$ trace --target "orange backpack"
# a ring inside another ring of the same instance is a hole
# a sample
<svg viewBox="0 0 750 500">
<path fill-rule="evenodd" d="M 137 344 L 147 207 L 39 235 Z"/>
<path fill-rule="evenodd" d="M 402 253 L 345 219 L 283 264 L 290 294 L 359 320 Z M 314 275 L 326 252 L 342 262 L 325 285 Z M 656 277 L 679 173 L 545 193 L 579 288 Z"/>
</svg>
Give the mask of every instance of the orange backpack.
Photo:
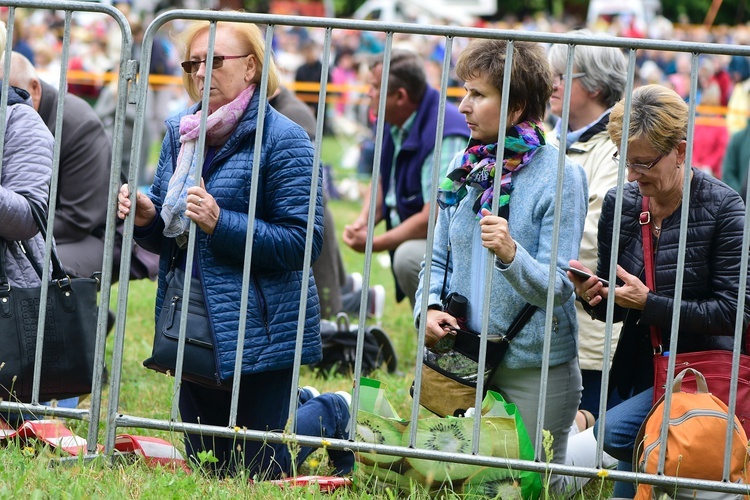
<svg viewBox="0 0 750 500">
<path fill-rule="evenodd" d="M 696 370 L 688 368 L 677 375 L 674 380 L 666 440 L 660 435 L 664 412 L 664 395 L 659 399 L 647 416 L 639 431 L 634 452 L 634 463 L 638 472 L 656 474 L 661 445 L 667 447 L 665 459 L 664 474 L 668 476 L 721 481 L 723 476 L 724 450 L 728 418 L 728 408 L 722 401 L 708 392 L 706 381 L 702 374 Z M 749 498 L 744 495 L 725 493 L 714 493 L 688 488 L 662 487 L 639 483 L 635 500 L 645 500 L 659 498 L 679 499 L 684 498 Z M 743 427 L 735 415 L 730 463 L 729 480 L 734 483 L 747 483 L 748 439 Z M 693 373 L 698 390 L 695 394 L 681 391 L 682 380 L 686 373 Z"/>
</svg>

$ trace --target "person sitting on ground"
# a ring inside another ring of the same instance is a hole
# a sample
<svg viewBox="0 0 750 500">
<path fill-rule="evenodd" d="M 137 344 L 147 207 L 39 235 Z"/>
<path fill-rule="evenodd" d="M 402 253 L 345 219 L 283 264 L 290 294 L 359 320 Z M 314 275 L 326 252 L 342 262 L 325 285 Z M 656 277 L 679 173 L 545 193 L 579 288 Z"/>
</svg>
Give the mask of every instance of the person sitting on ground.
<svg viewBox="0 0 750 500">
<path fill-rule="evenodd" d="M 65 93 L 64 102 L 60 159 L 53 231 L 60 259 L 69 275 L 77 277 L 89 277 L 102 269 L 112 144 L 101 121 L 89 104 L 73 94 Z M 33 65 L 20 53 L 12 52 L 9 83 L 28 92 L 35 108 L 52 134 L 55 133 L 59 92 L 52 86 L 39 78 Z"/>
<path fill-rule="evenodd" d="M 388 74 L 384 120 L 386 124 L 384 129 L 379 184 L 376 189 L 375 224 L 385 220 L 387 231 L 372 238 L 372 252 L 388 251 L 391 256 L 392 269 L 396 283 L 396 300 L 401 301 L 405 296 L 414 308 L 416 290 L 419 283 L 419 272 L 425 255 L 427 230 L 429 219 L 429 203 L 435 148 L 440 93 L 428 85 L 423 61 L 417 54 L 403 49 L 393 50 Z M 465 147 L 470 133 L 465 121 L 453 104 L 446 103 L 442 148 L 440 152 L 440 178 L 444 177 L 447 167 L 454 155 Z M 360 214 L 354 222 L 346 226 L 343 233 L 343 241 L 356 251 L 364 253 L 367 235 L 371 188 L 366 191 Z M 371 66 L 369 97 L 371 111 L 378 113 L 383 67 L 382 58 L 377 58 Z"/>
<path fill-rule="evenodd" d="M 606 412 L 603 449 L 619 461 L 618 469 L 630 471 L 636 436 L 653 404 L 653 348 L 650 339 L 650 327 L 661 329 L 662 346 L 669 346 L 674 303 L 682 202 L 688 200 L 688 226 L 680 318 L 678 353 L 712 349 L 732 349 L 741 276 L 740 269 L 745 207 L 739 195 L 726 185 L 700 170 L 686 166 L 688 122 L 688 106 L 677 92 L 659 85 L 647 85 L 634 90 L 629 111 L 623 99 L 612 109 L 608 131 L 618 149 L 624 134 L 627 138 L 627 155 L 624 159 L 629 182 L 624 187 L 621 216 L 615 213 L 617 188 L 610 189 L 604 201 L 598 231 L 598 261 L 596 274 L 613 282 L 609 274 L 615 217 L 621 218 L 614 319 L 623 322 L 609 380 L 624 401 Z M 609 289 L 595 277 L 583 279 L 567 272 L 587 310 L 598 320 L 605 321 Z M 654 249 L 655 291 L 645 285 L 644 254 L 641 213 L 649 211 L 648 234 Z M 615 482 L 614 497 L 631 498 L 635 495 L 632 483 Z M 570 266 L 591 273 L 579 260 L 570 260 Z M 630 114 L 629 130 L 623 130 L 624 113 Z M 682 193 L 686 174 L 689 178 L 689 193 Z M 746 305 L 743 317 L 744 325 L 750 318 Z M 621 160 L 619 152 L 613 159 L 619 164 Z M 598 420 L 593 435 L 598 435 Z"/>
</svg>

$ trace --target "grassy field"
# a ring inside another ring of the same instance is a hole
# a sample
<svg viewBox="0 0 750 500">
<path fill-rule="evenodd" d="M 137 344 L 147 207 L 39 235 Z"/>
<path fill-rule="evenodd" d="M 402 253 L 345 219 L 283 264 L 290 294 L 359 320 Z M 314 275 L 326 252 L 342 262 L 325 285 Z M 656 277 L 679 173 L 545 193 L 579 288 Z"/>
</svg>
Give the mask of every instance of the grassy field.
<svg viewBox="0 0 750 500">
<path fill-rule="evenodd" d="M 55 454 L 38 446 L 9 443 L 0 454 L 0 498 L 180 498 L 204 496 L 219 498 L 391 498 L 399 495 L 392 491 L 377 490 L 366 481 L 358 481 L 351 490 L 340 490 L 332 494 L 320 494 L 315 490 L 283 489 L 267 484 L 249 485 L 247 478 L 217 479 L 199 473 L 169 472 L 150 468 L 138 463 L 112 467 L 104 463 L 76 461 L 58 466 Z M 130 283 L 120 402 L 120 413 L 148 418 L 169 419 L 173 379 L 146 369 L 141 364 L 150 355 L 153 336 L 153 306 L 156 284 L 142 279 Z M 383 284 L 387 292 L 385 313 L 381 326 L 392 337 L 399 359 L 399 374 L 388 374 L 383 370 L 372 375 L 387 384 L 387 395 L 402 417 L 410 417 L 412 404 L 409 389 L 412 382 L 416 351 L 416 335 L 408 301 L 396 303 L 392 276 L 389 268 L 375 260 L 372 266 L 371 284 Z M 313 385 L 321 391 L 352 390 L 352 377 L 335 376 L 322 378 L 303 366 L 299 386 Z M 343 225 L 354 219 L 359 209 L 359 201 L 332 200 L 330 205 L 340 231 Z M 329 471 L 324 452 L 317 452 L 308 461 L 300 473 L 324 474 Z M 175 433 L 120 428 L 117 432 L 159 436 L 172 442 L 182 451 L 182 435 Z M 341 245 L 348 272 L 364 271 L 364 257 Z M 331 164 L 348 144 L 330 140 L 324 146 L 327 155 L 323 160 Z M 604 495 L 598 482 L 589 486 L 579 498 L 606 498 L 610 485 L 604 484 Z M 80 436 L 86 437 L 89 428 L 85 422 L 71 420 L 67 423 Z M 411 498 L 429 498 L 428 493 L 415 489 L 407 496 Z M 335 168 L 333 177 L 340 179 L 352 173 Z M 101 415 L 100 442 L 103 438 L 105 415 Z M 107 360 L 111 359 L 112 338 L 109 338 Z M 443 498 L 459 498 L 451 493 L 441 493 Z M 117 287 L 114 286 L 112 304 L 116 303 Z M 101 407 L 106 411 L 106 400 Z M 109 394 L 105 387 L 105 400 Z"/>
</svg>

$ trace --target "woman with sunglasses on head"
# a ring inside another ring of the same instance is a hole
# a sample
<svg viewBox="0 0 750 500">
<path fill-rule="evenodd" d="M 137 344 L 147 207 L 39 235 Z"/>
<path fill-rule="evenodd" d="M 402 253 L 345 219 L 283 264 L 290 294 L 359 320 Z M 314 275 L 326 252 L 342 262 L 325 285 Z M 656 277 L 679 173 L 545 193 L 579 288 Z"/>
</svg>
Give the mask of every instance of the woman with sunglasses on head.
<svg viewBox="0 0 750 500">
<path fill-rule="evenodd" d="M 458 325 L 458 319 L 443 309 L 442 296 L 457 293 L 467 298 L 466 326 L 477 333 L 481 330 L 484 302 L 490 301 L 489 341 L 498 341 L 528 303 L 537 308 L 514 339 L 488 385 L 516 405 L 535 442 L 545 336 L 550 334 L 551 342 L 543 427 L 553 435 L 553 463 L 565 463 L 568 434 L 576 416 L 582 388 L 576 349 L 577 325 L 572 284 L 562 269 L 578 253 L 587 207 L 587 188 L 583 168 L 566 160 L 563 175 L 564 197 L 556 201 L 559 149 L 548 144 L 541 125 L 552 90 L 552 76 L 543 47 L 533 42 L 514 42 L 504 149 L 498 147 L 505 60 L 509 44 L 504 40 L 475 40 L 470 43 L 457 60 L 456 73 L 465 83 L 466 94 L 458 108 L 464 114 L 472 134 L 468 148 L 454 159 L 438 194 L 439 212 L 435 232 L 430 279 L 426 282 L 423 270 L 416 298 L 415 319 L 419 322 L 423 293 L 429 294 L 426 316 L 426 344 L 431 347 Z M 555 211 L 562 210 L 553 282 L 555 299 L 552 332 L 545 333 L 547 300 L 552 254 Z M 491 270 L 491 296 L 484 297 L 488 250 L 492 251 Z M 552 488 L 563 490 L 563 476 L 552 475 Z M 498 192 L 492 190 L 496 168 L 502 169 Z M 499 215 L 490 212 L 494 197 L 498 197 Z"/>
<path fill-rule="evenodd" d="M 254 430 L 282 431 L 287 425 L 301 292 L 308 288 L 301 361 L 304 365 L 321 360 L 318 295 L 312 274 L 305 283 L 302 278 L 313 170 L 313 147 L 304 129 L 266 105 L 262 132 L 257 129 L 265 48 L 261 31 L 250 23 L 219 23 L 216 28 L 206 125 L 205 156 L 197 158 L 202 98 L 208 70 L 209 22 L 194 22 L 180 35 L 185 47 L 184 84 L 191 98 L 199 103 L 169 119 L 155 178 L 148 194 L 136 193 L 135 238 L 139 245 L 161 255 L 156 306 L 157 323 L 174 306 L 166 296 L 169 286 L 182 290 L 180 276 L 191 279 L 191 302 L 195 291 L 205 304 L 213 352 L 207 349 L 206 361 L 215 364 L 214 380 L 183 379 L 179 405 L 182 421 L 224 427 L 230 422 L 231 390 L 234 376 L 241 377 L 236 427 Z M 220 475 L 246 472 L 249 477 L 275 477 L 292 472 L 293 458 L 285 445 L 186 433 L 185 448 L 193 460 L 200 452 L 211 451 L 217 460 L 211 468 Z M 329 393 L 307 401 L 310 392 L 302 390 L 296 428 L 297 434 L 341 438 L 350 417 L 345 398 Z M 241 372 L 234 374 L 240 317 L 252 173 L 259 168 L 251 266 Z M 316 199 L 312 260 L 320 254 L 323 229 L 322 189 L 319 183 Z M 191 268 L 186 270 L 187 240 L 191 220 L 196 224 L 195 258 Z M 128 185 L 123 185 L 118 198 L 118 214 L 123 219 L 132 212 Z M 353 463 L 353 455 L 332 451 L 331 456 L 339 472 L 347 472 Z M 273 95 L 281 81 L 272 61 L 267 69 L 268 95 Z M 257 133 L 262 133 L 259 165 L 253 165 Z M 200 185 L 194 185 L 195 168 L 203 169 Z M 298 462 L 311 452 L 305 447 L 296 456 Z M 197 322 L 187 323 L 188 337 Z M 186 358 L 184 371 L 191 369 Z"/>
<path fill-rule="evenodd" d="M 607 411 L 603 450 L 619 460 L 621 470 L 630 470 L 636 436 L 652 405 L 654 376 L 653 369 L 654 350 L 650 338 L 650 327 L 660 328 L 664 349 L 669 345 L 674 301 L 682 202 L 689 199 L 687 246 L 683 279 L 678 352 L 688 352 L 712 349 L 732 349 L 740 280 L 740 265 L 744 220 L 744 205 L 738 194 L 726 185 L 699 170 L 686 166 L 688 106 L 676 92 L 660 85 L 647 85 L 633 91 L 629 130 L 623 130 L 624 99 L 613 108 L 608 129 L 613 142 L 619 148 L 623 135 L 627 136 L 627 183 L 624 188 L 618 255 L 615 320 L 624 322 L 610 373 L 610 384 L 625 401 Z M 606 278 L 609 271 L 615 213 L 616 187 L 607 192 L 599 224 L 597 275 Z M 569 273 L 579 298 L 594 318 L 605 321 L 609 288 L 595 278 L 583 279 Z M 651 246 L 656 291 L 646 285 L 644 246 Z M 635 492 L 631 483 L 617 482 L 614 497 L 632 498 Z M 684 175 L 690 176 L 690 192 L 683 193 Z M 570 266 L 590 272 L 581 262 L 571 261 Z M 613 160 L 619 165 L 621 155 L 615 154 Z M 644 226 L 649 240 L 644 240 Z"/>
</svg>

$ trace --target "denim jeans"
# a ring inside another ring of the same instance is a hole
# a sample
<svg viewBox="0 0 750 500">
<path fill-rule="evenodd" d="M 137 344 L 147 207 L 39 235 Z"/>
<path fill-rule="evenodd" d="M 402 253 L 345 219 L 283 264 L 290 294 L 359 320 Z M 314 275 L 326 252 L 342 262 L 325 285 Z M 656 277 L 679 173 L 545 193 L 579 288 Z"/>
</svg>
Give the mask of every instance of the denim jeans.
<svg viewBox="0 0 750 500">
<path fill-rule="evenodd" d="M 650 388 L 625 400 L 621 403 L 606 412 L 606 420 L 604 432 L 604 450 L 619 461 L 618 470 L 625 470 L 632 471 L 632 460 L 636 437 L 640 428 L 652 406 L 653 388 Z M 633 498 L 635 492 L 633 483 L 623 482 L 615 482 L 613 497 Z M 594 425 L 594 435 L 597 436 L 599 421 Z"/>
<path fill-rule="evenodd" d="M 303 446 L 294 457 L 286 444 L 275 444 L 241 439 L 206 436 L 199 434 L 185 434 L 185 448 L 190 461 L 201 462 L 197 455 L 203 451 L 212 451 L 217 461 L 209 464 L 213 471 L 220 475 L 232 475 L 245 469 L 252 478 L 271 479 L 293 472 L 292 460 L 296 457 L 296 464 L 302 463 L 315 449 Z M 292 381 L 292 369 L 285 369 L 242 376 L 236 426 L 253 430 L 270 431 L 283 431 L 288 421 L 289 395 Z M 297 434 L 311 436 L 333 438 L 347 438 L 346 431 L 349 421 L 349 409 L 343 398 L 334 394 L 325 394 L 312 399 L 306 391 L 301 391 L 297 417 Z M 226 426 L 229 420 L 232 393 L 183 382 L 179 406 L 182 421 L 207 425 Z M 337 472 L 341 474 L 347 473 L 353 468 L 354 458 L 353 453 L 330 450 L 329 455 Z"/>
</svg>

